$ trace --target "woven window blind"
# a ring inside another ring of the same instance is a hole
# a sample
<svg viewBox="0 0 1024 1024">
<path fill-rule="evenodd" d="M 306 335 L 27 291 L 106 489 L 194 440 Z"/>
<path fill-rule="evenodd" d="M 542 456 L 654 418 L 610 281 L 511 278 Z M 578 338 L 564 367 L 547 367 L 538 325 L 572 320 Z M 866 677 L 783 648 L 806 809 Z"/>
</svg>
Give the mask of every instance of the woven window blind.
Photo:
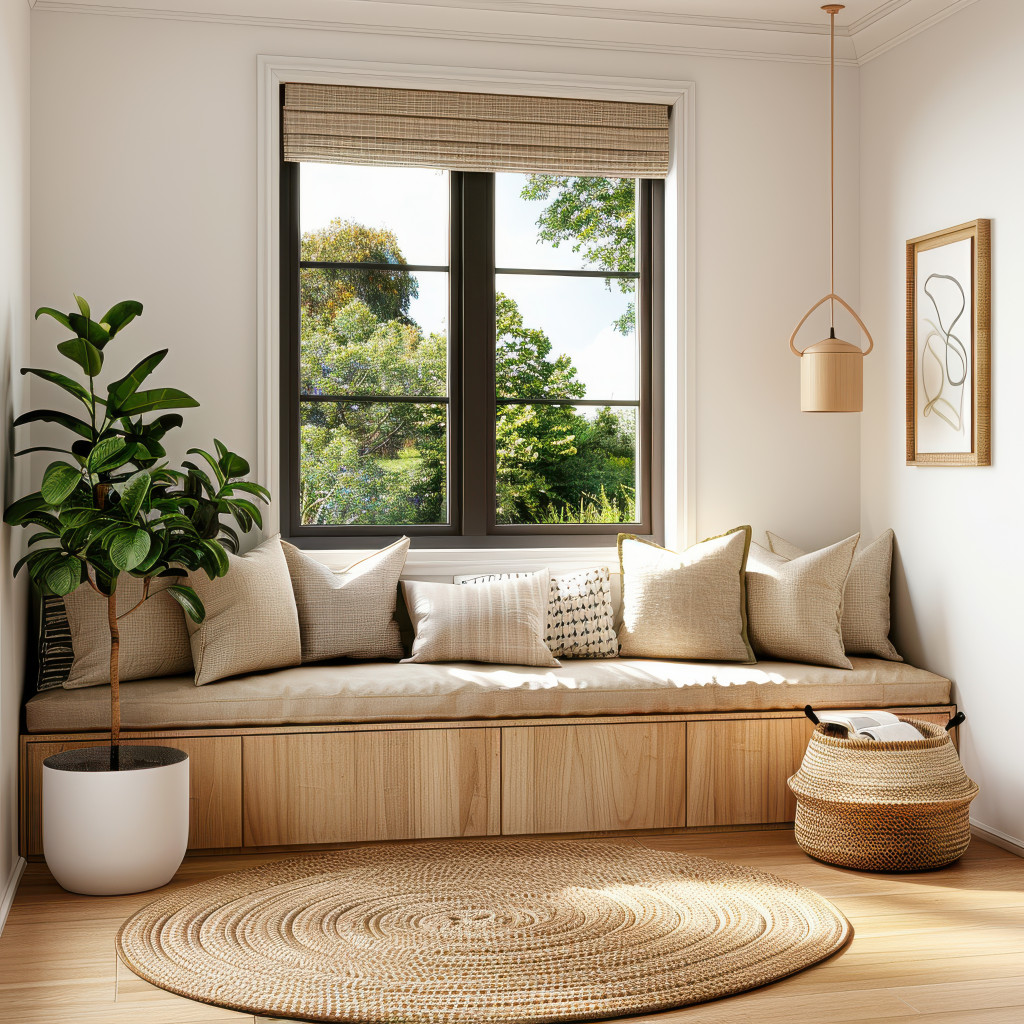
<svg viewBox="0 0 1024 1024">
<path fill-rule="evenodd" d="M 293 161 L 424 167 L 471 171 L 522 171 L 614 177 L 666 177 L 669 157 L 668 107 L 656 104 L 326 85 L 286 84 L 283 123 L 284 159 Z"/>
</svg>

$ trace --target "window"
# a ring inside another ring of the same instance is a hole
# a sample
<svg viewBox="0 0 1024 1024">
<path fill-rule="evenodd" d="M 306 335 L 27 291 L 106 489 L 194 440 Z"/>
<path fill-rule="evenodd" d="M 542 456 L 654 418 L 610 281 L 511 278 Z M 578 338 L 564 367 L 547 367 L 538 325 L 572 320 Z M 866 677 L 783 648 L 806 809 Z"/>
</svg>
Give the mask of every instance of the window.
<svg viewBox="0 0 1024 1024">
<path fill-rule="evenodd" d="M 438 543 L 505 543 L 510 535 L 530 535 L 552 544 L 620 532 L 655 533 L 658 457 L 654 379 L 658 373 L 660 329 L 655 309 L 660 286 L 662 182 L 651 180 L 282 161 L 282 312 L 283 532 L 310 543 L 401 533 L 439 537 Z"/>
</svg>

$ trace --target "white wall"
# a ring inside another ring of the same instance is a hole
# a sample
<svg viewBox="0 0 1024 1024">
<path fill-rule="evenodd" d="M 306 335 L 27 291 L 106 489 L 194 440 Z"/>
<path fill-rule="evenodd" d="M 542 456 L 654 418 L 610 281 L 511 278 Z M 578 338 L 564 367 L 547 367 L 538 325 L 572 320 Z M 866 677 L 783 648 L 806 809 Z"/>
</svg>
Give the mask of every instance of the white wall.
<svg viewBox="0 0 1024 1024">
<path fill-rule="evenodd" d="M 422 64 L 694 80 L 697 84 L 697 535 L 713 534 L 742 521 L 776 529 L 812 544 L 854 532 L 858 518 L 858 427 L 852 418 L 811 418 L 798 414 L 798 364 L 785 345 L 792 326 L 809 305 L 827 290 L 827 68 L 818 65 L 481 43 L 90 15 L 38 10 L 33 15 L 33 302 L 66 306 L 75 290 L 99 305 L 132 296 L 145 302 L 146 314 L 131 330 L 131 352 L 169 346 L 161 380 L 192 389 L 204 407 L 189 418 L 190 438 L 203 439 L 214 433 L 254 458 L 257 444 L 256 359 L 256 55 L 278 54 Z M 841 80 L 845 122 L 841 224 L 846 226 L 842 289 L 856 301 L 856 72 L 843 69 Z M 33 358 L 45 359 L 57 334 L 41 324 L 33 332 Z M 94 139 L 89 160 L 68 159 L 68 138 Z M 100 51 L 105 57 L 81 74 L 81 53 Z M 40 384 L 32 393 L 35 402 L 49 389 Z M 644 28 L 656 43 L 658 26 Z"/>
<path fill-rule="evenodd" d="M 1016 732 L 1024 707 L 1019 654 L 1022 631 L 1024 552 L 1020 537 L 1024 499 L 1024 408 L 1019 389 L 1024 376 L 1024 192 L 1022 188 L 1024 81 L 1020 74 L 1024 6 L 1015 0 L 983 0 L 862 68 L 861 269 L 863 312 L 880 343 L 867 363 L 862 438 L 862 511 L 864 532 L 871 537 L 890 525 L 896 530 L 900 554 L 895 586 L 896 643 L 911 661 L 952 677 L 968 721 L 963 731 L 962 755 L 969 772 L 982 788 L 971 815 L 978 823 L 1024 843 L 1024 746 Z M 904 465 L 905 299 L 904 247 L 906 239 L 981 217 L 992 218 L 993 467 L 989 468 L 909 468 Z"/>
<path fill-rule="evenodd" d="M 28 337 L 29 191 L 29 9 L 26 0 L 13 0 L 0 6 L 0 153 L 0 460 L 0 505 L 6 505 L 15 495 L 18 484 L 10 456 L 11 420 L 21 409 L 21 377 L 18 371 L 23 362 Z M 21 541 L 8 527 L 0 527 L 0 897 L 2 901 L 17 863 L 18 737 L 24 671 L 25 587 L 11 578 L 12 563 L 20 556 Z M 0 926 L 5 908 L 0 904 Z"/>
</svg>

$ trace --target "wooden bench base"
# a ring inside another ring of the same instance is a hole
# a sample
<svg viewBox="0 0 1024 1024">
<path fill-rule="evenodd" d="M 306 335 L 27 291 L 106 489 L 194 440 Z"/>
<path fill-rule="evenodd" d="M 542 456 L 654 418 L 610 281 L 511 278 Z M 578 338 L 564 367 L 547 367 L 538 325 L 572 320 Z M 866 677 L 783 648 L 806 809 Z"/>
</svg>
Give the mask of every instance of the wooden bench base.
<svg viewBox="0 0 1024 1024">
<path fill-rule="evenodd" d="M 812 727 L 799 710 L 747 713 L 429 722 L 156 731 L 124 734 L 124 742 L 173 745 L 189 754 L 191 770 L 190 849 L 211 851 L 320 846 L 364 841 L 527 834 L 616 832 L 636 830 L 739 827 L 791 822 L 796 808 L 785 781 L 798 768 Z M 43 759 L 62 750 L 105 742 L 106 734 L 22 735 L 20 845 L 23 857 L 42 856 L 41 776 Z M 944 724 L 955 711 L 953 705 L 890 709 Z"/>
</svg>

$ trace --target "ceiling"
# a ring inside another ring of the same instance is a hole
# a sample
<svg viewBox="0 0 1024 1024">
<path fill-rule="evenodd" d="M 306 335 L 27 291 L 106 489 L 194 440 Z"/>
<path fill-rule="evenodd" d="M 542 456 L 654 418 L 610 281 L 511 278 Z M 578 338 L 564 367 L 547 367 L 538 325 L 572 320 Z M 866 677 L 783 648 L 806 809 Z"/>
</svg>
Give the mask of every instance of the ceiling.
<svg viewBox="0 0 1024 1024">
<path fill-rule="evenodd" d="M 606 48 L 619 42 L 630 48 L 672 53 L 713 54 L 739 58 L 816 62 L 827 60 L 828 19 L 817 0 L 28 0 L 36 11 L 80 12 L 101 15 L 258 24 L 301 29 L 397 33 L 441 37 L 496 40 L 512 38 L 517 42 Z M 841 64 L 861 64 L 978 0 L 849 0 L 837 17 L 837 55 Z"/>
</svg>

